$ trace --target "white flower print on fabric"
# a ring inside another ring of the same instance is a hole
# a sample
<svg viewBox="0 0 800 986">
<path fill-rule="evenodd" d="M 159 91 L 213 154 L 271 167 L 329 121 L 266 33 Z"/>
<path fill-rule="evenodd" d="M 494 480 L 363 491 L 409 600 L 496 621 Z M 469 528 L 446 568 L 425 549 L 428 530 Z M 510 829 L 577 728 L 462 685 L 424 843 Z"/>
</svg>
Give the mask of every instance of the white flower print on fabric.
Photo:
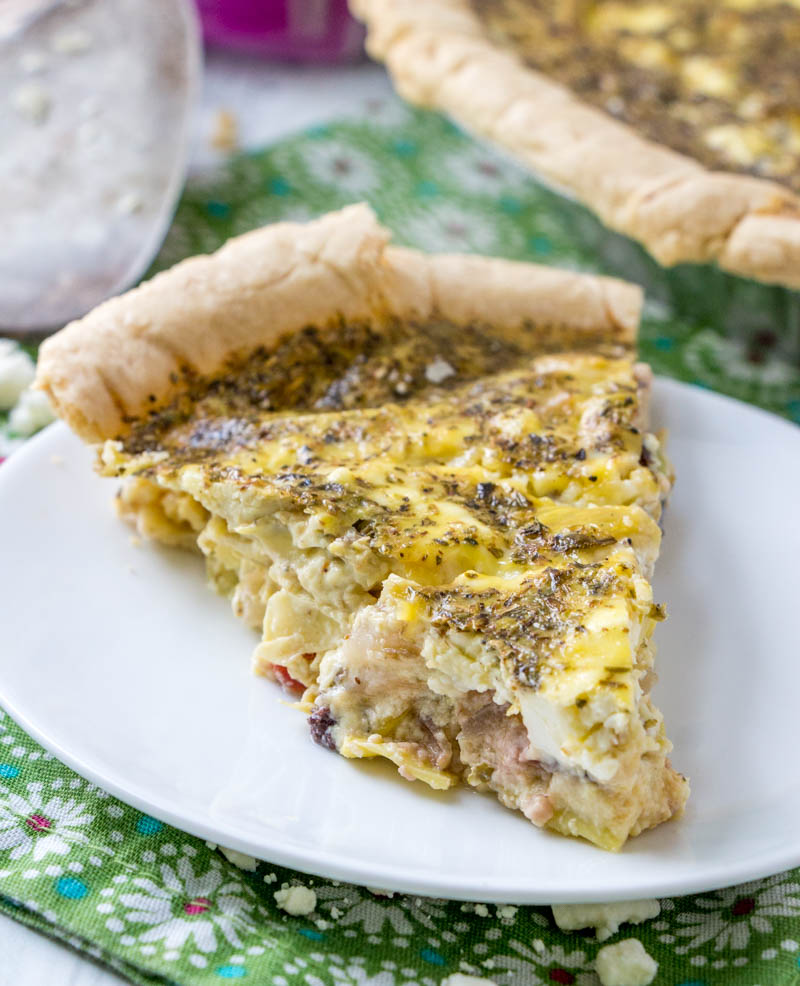
<svg viewBox="0 0 800 986">
<path fill-rule="evenodd" d="M 299 152 L 299 156 L 310 176 L 317 181 L 349 196 L 358 197 L 367 195 L 375 189 L 379 183 L 379 175 L 373 160 L 361 151 L 340 140 L 323 136 L 315 140 L 308 141 Z"/>
<path fill-rule="evenodd" d="M 236 948 L 243 948 L 240 934 L 253 934 L 257 929 L 253 919 L 254 903 L 247 895 L 247 890 L 239 881 L 229 879 L 220 864 L 213 860 L 206 873 L 194 872 L 190 859 L 183 857 L 173 866 L 165 863 L 160 866 L 161 884 L 148 877 L 136 877 L 130 882 L 137 890 L 121 892 L 118 899 L 123 909 L 119 917 L 110 920 L 107 927 L 133 937 L 140 944 L 160 943 L 166 951 L 182 950 L 187 943 L 204 953 L 212 953 L 225 942 Z M 148 926 L 143 930 L 137 929 L 136 925 Z"/>
<path fill-rule="evenodd" d="M 430 930 L 438 930 L 445 918 L 447 902 L 439 899 L 415 897 L 402 897 L 397 900 L 397 904 L 403 909 L 411 921 L 416 922 Z"/>
<path fill-rule="evenodd" d="M 502 250 L 519 249 L 519 228 L 513 224 L 501 228 L 497 221 L 491 220 L 481 213 L 447 202 L 431 202 L 399 218 L 395 225 L 397 230 L 404 238 L 425 250 L 433 252 L 477 252 L 493 254 Z"/>
<path fill-rule="evenodd" d="M 8 858 L 15 861 L 30 853 L 33 860 L 38 862 L 50 854 L 66 856 L 74 846 L 86 846 L 89 842 L 89 837 L 83 829 L 93 821 L 94 815 L 89 813 L 85 804 L 77 801 L 74 797 L 65 798 L 42 794 L 43 784 L 34 782 L 27 785 L 27 797 L 20 796 L 0 784 L 0 853 L 10 849 Z M 111 849 L 101 848 L 100 851 L 111 853 Z"/>
<path fill-rule="evenodd" d="M 766 351 L 766 346 L 752 352 L 744 340 L 725 338 L 713 330 L 706 329 L 699 332 L 687 343 L 684 353 L 684 358 L 687 368 L 701 380 L 714 384 L 721 369 L 723 375 L 740 384 L 760 387 L 768 391 L 772 388 L 783 389 L 795 386 L 800 382 L 800 373 L 790 362 Z"/>
<path fill-rule="evenodd" d="M 396 980 L 393 972 L 386 970 L 382 970 L 370 976 L 363 967 L 353 964 L 348 965 L 344 970 L 331 965 L 330 972 L 336 983 L 345 986 L 395 986 Z"/>
<path fill-rule="evenodd" d="M 516 983 L 544 984 L 566 986 L 596 986 L 597 982 L 592 961 L 583 950 L 568 951 L 558 945 L 545 945 L 540 942 L 538 947 L 511 939 L 507 945 L 515 954 L 493 955 L 492 960 L 492 968 L 485 974 L 491 978 L 497 978 L 500 971 L 506 974 L 502 980 Z"/>
<path fill-rule="evenodd" d="M 381 963 L 382 969 L 371 974 L 364 967 L 366 961 L 364 957 L 356 957 L 345 959 L 340 955 L 328 953 L 326 956 L 312 954 L 311 958 L 320 961 L 324 960 L 326 978 L 324 979 L 312 972 L 306 972 L 303 977 L 303 982 L 309 986 L 327 986 L 331 981 L 337 986 L 435 986 L 435 980 L 429 977 L 418 977 L 409 969 L 398 970 L 395 962 L 387 961 Z M 283 968 L 290 975 L 297 972 L 295 966 L 299 964 L 296 960 Z"/>
<path fill-rule="evenodd" d="M 775 918 L 800 917 L 800 883 L 787 878 L 787 874 L 779 874 L 764 880 L 755 881 L 695 898 L 695 908 L 683 910 L 675 914 L 672 932 L 681 942 L 675 946 L 675 954 L 685 954 L 712 943 L 716 952 L 727 950 L 740 951 L 747 948 L 753 936 L 773 934 Z"/>
<path fill-rule="evenodd" d="M 463 189 L 471 194 L 491 196 L 495 198 L 503 195 L 514 196 L 523 194 L 531 187 L 531 179 L 523 169 L 478 145 L 471 145 L 466 149 L 461 148 L 457 151 L 442 157 L 442 171 Z"/>
<path fill-rule="evenodd" d="M 367 935 L 381 934 L 385 928 L 400 936 L 413 933 L 415 923 L 432 931 L 445 916 L 445 902 L 437 900 L 420 898 L 377 898 L 368 891 L 346 885 L 342 886 L 327 885 L 315 888 L 320 908 L 339 926 L 360 928 Z"/>
</svg>

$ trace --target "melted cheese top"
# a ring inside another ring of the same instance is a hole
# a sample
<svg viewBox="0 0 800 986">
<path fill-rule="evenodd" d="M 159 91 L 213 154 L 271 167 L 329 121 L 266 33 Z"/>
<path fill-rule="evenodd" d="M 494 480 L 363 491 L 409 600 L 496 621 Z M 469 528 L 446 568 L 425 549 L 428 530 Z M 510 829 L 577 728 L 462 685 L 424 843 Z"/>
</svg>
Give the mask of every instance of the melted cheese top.
<svg viewBox="0 0 800 986">
<path fill-rule="evenodd" d="M 105 474 L 144 476 L 160 486 L 189 492 L 238 535 L 251 537 L 261 517 L 293 531 L 302 517 L 303 537 L 354 568 L 366 552 L 382 559 L 383 569 L 402 580 L 409 620 L 423 616 L 441 633 L 478 634 L 503 670 L 506 692 L 536 694 L 546 702 L 573 710 L 580 728 L 581 710 L 592 695 L 613 695 L 612 710 L 628 712 L 637 699 L 637 640 L 653 606 L 645 578 L 659 549 L 658 515 L 670 480 L 655 437 L 641 433 L 640 385 L 631 358 L 618 354 L 580 353 L 532 356 L 514 350 L 484 351 L 469 365 L 450 355 L 447 385 L 414 369 L 415 352 L 432 359 L 431 350 L 417 340 L 402 359 L 394 349 L 396 375 L 412 379 L 403 400 L 380 389 L 387 374 L 365 358 L 356 364 L 362 381 L 360 392 L 348 363 L 309 388 L 313 408 L 276 407 L 272 380 L 259 389 L 250 368 L 239 368 L 224 379 L 196 387 L 190 398 L 140 424 L 124 442 L 108 442 L 101 458 Z M 320 409 L 341 380 L 349 380 L 347 408 Z"/>
<path fill-rule="evenodd" d="M 642 504 L 657 519 L 666 483 L 635 424 L 639 400 L 630 360 L 584 355 L 536 358 L 528 368 L 494 375 L 432 398 L 349 411 L 300 413 L 265 412 L 255 419 L 229 416 L 193 417 L 172 426 L 147 450 L 128 456 L 122 448 L 111 454 L 107 469 L 150 473 L 163 485 L 178 483 L 191 491 L 222 483 L 235 495 L 246 492 L 279 509 L 317 515 L 320 531 L 332 540 L 363 541 L 392 560 L 394 569 L 425 584 L 447 582 L 468 569 L 491 573 L 508 566 L 525 565 L 544 551 L 566 551 L 579 539 L 596 538 L 600 515 L 589 509 L 600 504 L 621 507 L 612 531 L 599 537 L 631 536 L 643 521 L 627 508 Z"/>
<path fill-rule="evenodd" d="M 570 0 L 470 0 L 492 37 L 514 49 L 528 63 L 569 87 L 582 98 L 640 130 L 646 136 L 694 158 L 710 168 L 743 172 L 780 181 L 800 193 L 800 99 L 797 82 L 797 53 L 800 42 L 800 2 L 793 0 L 606 0 L 577 4 Z"/>
</svg>

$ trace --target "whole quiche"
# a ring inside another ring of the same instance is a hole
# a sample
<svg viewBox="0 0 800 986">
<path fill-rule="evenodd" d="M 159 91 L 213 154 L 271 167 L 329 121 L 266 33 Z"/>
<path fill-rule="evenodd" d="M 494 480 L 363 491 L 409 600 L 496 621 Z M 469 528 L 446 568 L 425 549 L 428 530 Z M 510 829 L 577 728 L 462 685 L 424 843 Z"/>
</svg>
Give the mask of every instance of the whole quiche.
<svg viewBox="0 0 800 986">
<path fill-rule="evenodd" d="M 443 110 L 467 128 L 505 148 L 545 180 L 591 207 L 606 225 L 641 242 L 661 264 L 714 263 L 734 274 L 798 289 L 800 281 L 800 5 L 772 0 L 447 0 L 350 0 L 352 9 L 367 24 L 369 52 L 386 63 L 400 93 L 410 101 Z"/>
</svg>

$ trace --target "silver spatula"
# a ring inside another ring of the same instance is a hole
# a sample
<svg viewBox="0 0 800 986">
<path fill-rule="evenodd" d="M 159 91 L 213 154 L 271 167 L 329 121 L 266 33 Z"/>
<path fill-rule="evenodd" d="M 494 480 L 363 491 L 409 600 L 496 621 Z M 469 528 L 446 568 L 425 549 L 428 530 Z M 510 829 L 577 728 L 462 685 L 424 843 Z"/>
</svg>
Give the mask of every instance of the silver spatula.
<svg viewBox="0 0 800 986">
<path fill-rule="evenodd" d="M 185 175 L 189 118 L 197 92 L 200 61 L 199 34 L 190 0 L 0 0 L 0 334 L 45 334 L 135 282 L 151 261 L 167 230 Z"/>
</svg>

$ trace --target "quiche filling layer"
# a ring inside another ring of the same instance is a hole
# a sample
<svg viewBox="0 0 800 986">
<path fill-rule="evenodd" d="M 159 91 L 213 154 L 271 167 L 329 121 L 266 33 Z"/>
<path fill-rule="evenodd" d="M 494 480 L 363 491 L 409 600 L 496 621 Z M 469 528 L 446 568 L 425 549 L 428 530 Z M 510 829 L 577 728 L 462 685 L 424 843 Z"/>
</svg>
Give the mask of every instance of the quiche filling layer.
<svg viewBox="0 0 800 986">
<path fill-rule="evenodd" d="M 654 140 L 714 168 L 773 179 L 800 193 L 800 99 L 797 81 L 797 53 L 800 46 L 800 9 L 795 3 L 748 0 L 723 0 L 711 3 L 694 0 L 625 0 L 600 0 L 580 3 L 537 0 L 471 0 L 472 6 L 494 38 L 515 50 L 529 65 L 570 88 L 575 93 Z"/>
<path fill-rule="evenodd" d="M 147 537 L 203 551 L 214 587 L 230 596 L 236 613 L 262 634 L 254 665 L 301 697 L 314 740 L 349 757 L 386 757 L 405 776 L 443 789 L 458 781 L 488 791 L 538 824 L 615 849 L 630 836 L 679 812 L 687 795 L 686 781 L 671 768 L 660 716 L 650 703 L 653 626 L 662 617 L 648 583 L 659 545 L 658 518 L 672 478 L 658 438 L 645 432 L 648 376 L 623 350 L 587 351 L 542 354 L 542 331 L 504 333 L 438 321 L 424 324 L 336 325 L 289 335 L 271 353 L 260 351 L 211 380 L 188 380 L 183 398 L 137 422 L 123 440 L 106 442 L 99 455 L 103 474 L 126 477 L 118 507 Z"/>
</svg>

